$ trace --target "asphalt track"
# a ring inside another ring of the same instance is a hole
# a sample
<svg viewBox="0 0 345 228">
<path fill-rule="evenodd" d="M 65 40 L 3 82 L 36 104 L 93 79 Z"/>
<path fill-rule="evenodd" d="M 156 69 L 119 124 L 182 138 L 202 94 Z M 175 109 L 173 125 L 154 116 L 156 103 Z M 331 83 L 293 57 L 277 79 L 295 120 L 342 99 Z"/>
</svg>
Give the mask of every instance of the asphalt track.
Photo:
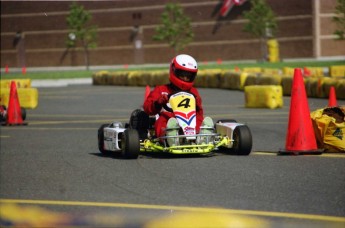
<svg viewBox="0 0 345 228">
<path fill-rule="evenodd" d="M 184 227 L 188 224 L 198 227 L 206 227 L 209 221 L 213 222 L 207 227 L 220 227 L 242 225 L 246 227 L 331 227 L 345 227 L 345 154 L 331 154 L 300 156 L 277 156 L 277 151 L 284 148 L 288 122 L 290 98 L 284 96 L 284 107 L 279 109 L 249 109 L 244 107 L 244 93 L 239 91 L 212 89 L 199 89 L 203 99 L 205 114 L 215 119 L 231 118 L 248 125 L 253 135 L 253 150 L 250 156 L 238 156 L 219 154 L 210 157 L 194 156 L 168 156 L 143 154 L 136 160 L 124 160 L 118 155 L 107 157 L 100 154 L 97 148 L 97 129 L 101 124 L 116 121 L 127 121 L 132 110 L 140 107 L 143 101 L 144 87 L 128 87 L 77 85 L 64 87 L 39 88 L 39 106 L 33 110 L 27 110 L 27 126 L 1 127 L 0 180 L 0 204 L 3 208 L 11 202 L 24 207 L 35 207 L 54 213 L 68 213 L 79 218 L 65 224 L 72 225 L 115 226 L 119 227 L 146 226 L 163 222 L 166 226 L 168 217 L 175 222 L 173 227 Z M 326 106 L 327 100 L 308 98 L 310 111 Z M 90 215 L 100 215 L 101 219 L 90 220 Z M 337 101 L 343 106 L 345 101 Z M 225 223 L 216 223 L 225 219 Z"/>
</svg>

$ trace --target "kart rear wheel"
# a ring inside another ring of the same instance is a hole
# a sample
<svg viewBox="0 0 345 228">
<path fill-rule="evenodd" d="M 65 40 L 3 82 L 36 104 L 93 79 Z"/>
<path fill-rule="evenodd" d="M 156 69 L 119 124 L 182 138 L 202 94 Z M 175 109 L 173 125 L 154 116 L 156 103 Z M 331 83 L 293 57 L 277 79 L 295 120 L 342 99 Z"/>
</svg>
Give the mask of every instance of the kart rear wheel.
<svg viewBox="0 0 345 228">
<path fill-rule="evenodd" d="M 138 131 L 134 129 L 126 129 L 122 135 L 122 139 L 121 143 L 122 147 L 122 154 L 124 158 L 129 159 L 137 159 L 139 155 L 140 147 L 140 141 Z"/>
<path fill-rule="evenodd" d="M 252 147 L 252 136 L 249 128 L 245 125 L 240 125 L 242 126 L 238 126 L 234 129 L 233 136 L 233 141 L 234 139 L 233 146 L 233 152 L 238 155 L 249 155 L 251 151 Z"/>
<path fill-rule="evenodd" d="M 98 130 L 98 148 L 101 153 L 108 156 L 109 154 L 110 156 L 111 152 L 104 149 L 104 128 L 109 126 L 109 124 L 103 124 Z"/>
</svg>

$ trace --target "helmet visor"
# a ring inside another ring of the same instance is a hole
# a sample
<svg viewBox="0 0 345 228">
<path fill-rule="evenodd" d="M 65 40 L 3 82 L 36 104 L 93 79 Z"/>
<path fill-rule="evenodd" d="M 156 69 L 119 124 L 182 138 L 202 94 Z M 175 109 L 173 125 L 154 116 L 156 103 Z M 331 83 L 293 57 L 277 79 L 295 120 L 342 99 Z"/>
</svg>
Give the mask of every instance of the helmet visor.
<svg viewBox="0 0 345 228">
<path fill-rule="evenodd" d="M 197 73 L 198 72 L 184 71 L 186 70 L 176 69 L 176 67 L 174 70 L 174 74 L 180 79 L 187 82 L 193 82 Z"/>
</svg>

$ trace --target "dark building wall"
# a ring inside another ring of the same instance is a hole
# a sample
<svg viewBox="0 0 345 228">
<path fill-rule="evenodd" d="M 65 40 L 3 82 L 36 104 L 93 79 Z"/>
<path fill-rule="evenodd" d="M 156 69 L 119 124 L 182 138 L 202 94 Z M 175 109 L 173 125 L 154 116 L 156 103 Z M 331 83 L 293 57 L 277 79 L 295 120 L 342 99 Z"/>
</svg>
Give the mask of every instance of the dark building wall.
<svg viewBox="0 0 345 228">
<path fill-rule="evenodd" d="M 152 41 L 152 37 L 155 32 L 155 28 L 160 22 L 160 17 L 166 3 L 172 1 L 152 0 L 134 0 L 130 1 L 77 1 L 92 13 L 93 19 L 92 23 L 98 26 L 98 47 L 90 51 L 91 65 L 107 65 L 149 63 L 167 63 L 175 53 L 163 42 Z M 67 54 L 62 61 L 62 57 L 65 51 L 65 40 L 68 34 L 68 29 L 66 23 L 66 18 L 69 13 L 70 1 L 51 1 L 47 2 L 21 1 L 1 1 L 1 68 L 6 64 L 13 67 L 19 65 L 17 49 L 12 46 L 13 39 L 17 31 L 22 31 L 25 36 L 25 57 L 27 66 L 73 66 L 84 65 L 84 57 L 81 48 Z M 259 40 L 242 31 L 244 23 L 242 15 L 244 10 L 249 10 L 249 3 L 234 8 L 226 18 L 219 18 L 218 14 L 219 4 L 223 1 L 201 0 L 179 0 L 186 15 L 191 18 L 195 39 L 183 52 L 192 54 L 199 61 L 236 60 L 261 59 Z M 312 0 L 291 0 L 287 1 L 275 0 L 266 0 L 278 17 L 279 30 L 276 36 L 280 45 L 280 58 L 309 58 L 314 56 L 313 29 L 313 13 Z M 142 50 L 135 49 L 135 43 L 130 39 L 135 25 L 139 25 L 141 30 L 140 37 L 142 41 Z M 343 55 L 336 52 L 327 52 L 327 49 L 322 49 L 322 53 L 326 55 Z M 141 13 L 141 19 L 134 18 L 133 14 Z M 321 22 L 326 28 L 329 22 Z"/>
</svg>

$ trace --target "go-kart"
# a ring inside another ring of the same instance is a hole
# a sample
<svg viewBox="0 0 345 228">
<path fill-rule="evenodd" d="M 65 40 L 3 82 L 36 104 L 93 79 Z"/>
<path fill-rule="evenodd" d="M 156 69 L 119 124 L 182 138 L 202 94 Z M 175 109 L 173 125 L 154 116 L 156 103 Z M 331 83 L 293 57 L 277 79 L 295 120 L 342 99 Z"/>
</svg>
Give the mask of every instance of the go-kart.
<svg viewBox="0 0 345 228">
<path fill-rule="evenodd" d="M 167 111 L 173 112 L 178 123 L 178 127 L 172 128 L 167 127 L 165 130 L 167 134 L 161 137 L 156 137 L 154 127 L 156 116 L 149 116 L 143 110 L 139 109 L 134 110 L 130 117 L 129 123 L 124 124 L 120 122 L 116 122 L 101 125 L 98 131 L 98 147 L 101 153 L 106 155 L 110 155 L 115 152 L 121 152 L 124 158 L 129 159 L 137 159 L 140 153 L 153 153 L 162 152 L 174 154 L 194 154 L 207 155 L 218 151 L 220 152 L 238 155 L 249 155 L 252 147 L 252 136 L 249 128 L 245 124 L 239 123 L 232 119 L 227 119 L 219 120 L 212 126 L 201 126 L 200 132 L 196 133 L 196 113 L 195 98 L 192 94 L 185 92 L 179 92 L 170 96 L 167 105 L 163 106 Z M 176 133 L 174 135 L 168 134 L 169 130 Z M 175 144 L 168 143 L 173 141 Z"/>
</svg>

